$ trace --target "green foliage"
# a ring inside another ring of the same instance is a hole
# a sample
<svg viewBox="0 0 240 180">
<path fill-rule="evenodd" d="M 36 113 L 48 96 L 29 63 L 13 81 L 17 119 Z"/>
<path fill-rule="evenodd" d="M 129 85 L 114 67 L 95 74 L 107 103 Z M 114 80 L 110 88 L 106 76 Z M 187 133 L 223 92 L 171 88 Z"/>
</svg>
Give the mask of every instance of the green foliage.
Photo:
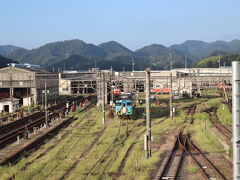
<svg viewBox="0 0 240 180">
<path fill-rule="evenodd" d="M 196 113 L 194 116 L 194 124 L 190 127 L 190 131 L 192 131 L 192 139 L 197 142 L 201 147 L 202 149 L 213 152 L 224 152 L 224 148 L 223 147 L 220 143 L 215 135 L 211 130 L 212 126 L 212 123 L 210 122 L 210 118 L 208 114 L 206 113 Z"/>
<path fill-rule="evenodd" d="M 217 110 L 218 120 L 221 121 L 222 124 L 230 126 L 232 125 L 232 114 L 229 110 L 229 109 L 226 104 L 220 104 L 218 109 Z"/>
<path fill-rule="evenodd" d="M 6 64 L 13 63 L 19 63 L 15 61 L 13 61 L 10 59 L 0 55 L 0 68 L 3 68 L 9 66 Z"/>
<path fill-rule="evenodd" d="M 174 49 L 182 53 L 183 54 L 187 55 L 193 60 L 196 62 L 198 60 L 205 57 L 214 56 L 218 55 L 218 53 L 216 54 L 215 52 L 215 54 L 212 52 L 220 51 L 222 55 L 227 55 L 227 53 L 233 54 L 231 53 L 239 54 L 240 52 L 240 40 L 234 40 L 229 42 L 219 41 L 212 42 L 208 43 L 203 41 L 198 41 L 188 40 L 183 43 L 178 45 L 174 45 L 169 48 Z"/>
<path fill-rule="evenodd" d="M 89 59 L 79 55 L 72 55 L 70 57 L 56 63 L 55 63 L 48 65 L 48 69 L 50 70 L 54 69 L 52 68 L 54 67 L 56 71 L 61 71 L 65 67 L 66 70 L 77 70 L 75 69 L 82 70 L 88 70 L 94 67 L 95 67 L 95 60 L 96 62 L 96 66 L 101 69 L 110 69 L 112 66 L 115 71 L 121 71 L 124 69 L 127 71 L 132 70 L 132 57 L 128 56 L 121 56 L 115 57 L 109 60 L 101 60 L 95 59 L 97 60 L 91 59 Z M 141 60 L 136 58 L 135 63 L 136 61 L 135 70 L 143 70 L 147 67 L 146 63 Z"/>
<path fill-rule="evenodd" d="M 114 41 L 110 41 L 110 42 L 103 43 L 98 46 L 99 47 L 103 49 L 104 51 L 108 53 L 107 58 L 108 59 L 112 59 L 113 57 L 124 56 L 132 56 L 133 54 L 133 52 L 127 48 L 120 44 Z"/>
<path fill-rule="evenodd" d="M 194 174 L 198 172 L 199 170 L 200 169 L 196 166 L 187 166 L 187 170 L 190 174 Z"/>
<path fill-rule="evenodd" d="M 149 63 L 153 65 L 156 69 L 169 69 L 169 56 L 170 52 L 171 52 L 173 63 L 173 67 L 177 68 L 184 67 L 184 55 L 180 52 L 177 51 L 173 49 L 168 48 L 159 44 L 151 44 L 153 45 L 146 46 L 141 49 L 137 50 L 135 53 L 137 56 L 142 57 L 146 59 L 148 59 Z M 188 61 L 189 65 L 191 65 L 191 61 L 189 58 Z"/>
<path fill-rule="evenodd" d="M 67 58 L 72 55 L 81 55 L 85 57 L 91 58 L 96 57 L 102 57 L 102 58 L 106 56 L 106 52 L 100 48 L 92 44 L 88 44 L 80 40 L 70 40 L 68 41 L 63 41 L 51 43 L 45 45 L 38 48 L 23 52 L 24 53 L 19 56 L 13 58 L 15 59 L 22 63 L 28 63 L 44 65 L 51 64 L 63 59 Z M 10 53 L 9 57 L 13 56 Z"/>
<path fill-rule="evenodd" d="M 197 67 L 199 68 L 203 68 L 207 67 L 211 68 L 220 66 L 218 64 L 218 58 L 219 60 L 218 56 L 212 56 L 210 57 L 204 58 L 197 63 Z"/>
<path fill-rule="evenodd" d="M 239 60 L 239 55 L 227 55 L 233 53 L 240 53 L 240 41 L 236 40 L 229 42 L 219 41 L 208 43 L 201 41 L 187 41 L 179 45 L 174 45 L 168 48 L 159 44 L 153 44 L 142 48 L 134 52 L 114 41 L 103 43 L 98 46 L 92 44 L 88 44 L 80 40 L 76 39 L 72 40 L 50 43 L 36 49 L 28 50 L 19 48 L 6 56 L 21 63 L 39 64 L 46 68 L 54 65 L 58 67 L 63 67 L 64 64 L 71 64 L 68 69 L 74 69 L 81 68 L 78 70 L 85 70 L 94 67 L 95 61 L 100 69 L 108 69 L 112 66 L 118 71 L 123 69 L 128 70 L 132 70 L 132 56 L 135 60 L 135 70 L 144 70 L 147 66 L 154 70 L 158 70 L 169 69 L 170 65 L 169 60 L 169 54 L 171 53 L 174 68 L 183 68 L 185 64 L 185 55 L 187 55 L 187 61 L 188 67 L 192 67 L 196 63 L 198 59 L 205 57 L 214 56 L 209 58 L 204 59 L 197 64 L 198 67 L 218 67 L 217 57 L 215 56 L 220 52 L 223 56 L 221 58 L 221 62 L 229 66 L 232 60 Z M 76 55 L 82 56 L 81 58 L 71 57 Z M 73 62 L 73 59 L 82 59 L 81 61 L 77 60 Z M 66 63 L 67 59 L 71 61 L 71 63 Z M 86 62 L 82 62 L 84 57 Z M 0 54 L 1 52 L 1 46 L 0 48 Z"/>
<path fill-rule="evenodd" d="M 213 56 L 205 58 L 204 58 L 197 63 L 197 67 L 202 68 L 215 68 L 219 67 L 219 56 Z M 240 55 L 236 54 L 230 54 L 232 55 L 222 56 L 220 58 L 221 65 L 222 67 L 225 63 L 226 66 L 231 66 L 232 61 L 240 61 Z"/>
</svg>

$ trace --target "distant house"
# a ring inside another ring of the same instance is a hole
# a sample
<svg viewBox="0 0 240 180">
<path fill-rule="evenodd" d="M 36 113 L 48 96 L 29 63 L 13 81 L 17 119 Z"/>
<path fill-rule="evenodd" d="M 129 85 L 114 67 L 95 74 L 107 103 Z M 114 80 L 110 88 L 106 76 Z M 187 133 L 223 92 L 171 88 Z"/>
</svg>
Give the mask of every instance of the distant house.
<svg viewBox="0 0 240 180">
<path fill-rule="evenodd" d="M 11 98 L 13 99 L 9 98 L 4 99 L 0 100 L 0 113 L 5 112 L 11 113 L 17 111 L 19 108 L 19 102 L 20 100 L 16 98 Z"/>
</svg>

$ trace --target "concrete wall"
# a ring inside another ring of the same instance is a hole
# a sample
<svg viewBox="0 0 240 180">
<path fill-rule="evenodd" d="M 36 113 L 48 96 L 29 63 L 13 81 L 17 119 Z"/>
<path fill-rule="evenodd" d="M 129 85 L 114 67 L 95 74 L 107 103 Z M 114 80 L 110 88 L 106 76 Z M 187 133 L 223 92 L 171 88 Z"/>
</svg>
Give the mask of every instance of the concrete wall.
<svg viewBox="0 0 240 180">
<path fill-rule="evenodd" d="M 0 113 L 3 112 L 4 112 L 4 107 L 5 105 L 9 106 L 9 113 L 15 112 L 15 111 L 19 109 L 19 101 L 14 101 L 13 103 L 10 101 L 4 101 L 0 102 Z"/>
<path fill-rule="evenodd" d="M 37 70 L 26 69 L 11 67 L 6 67 L 8 68 L 4 68 L 0 69 L 0 88 L 10 88 L 12 87 L 14 92 L 14 88 L 30 88 L 30 92 L 29 93 L 32 97 L 32 101 L 34 104 L 43 102 L 42 101 L 42 91 L 44 88 L 44 84 L 46 81 L 47 85 L 47 88 L 50 92 L 49 96 L 48 94 L 48 99 L 56 98 L 59 94 L 59 90 L 58 85 L 59 87 L 58 78 L 58 74 Z"/>
<path fill-rule="evenodd" d="M 59 95 L 71 95 L 71 81 L 70 80 L 60 79 L 59 80 Z"/>
<path fill-rule="evenodd" d="M 23 100 L 23 106 L 31 106 L 32 104 L 32 97 L 24 97 Z"/>
<path fill-rule="evenodd" d="M 38 103 L 42 103 L 42 93 L 45 88 L 45 83 L 46 81 L 47 89 L 48 91 L 49 89 L 48 99 L 49 101 L 58 97 L 59 95 L 59 83 L 58 74 L 51 73 L 47 73 L 45 74 L 36 74 L 36 99 Z M 36 103 L 35 101 L 34 103 Z"/>
<path fill-rule="evenodd" d="M 31 87 L 35 87 L 35 72 L 27 71 L 28 70 L 24 70 L 17 68 L 13 68 L 15 67 L 9 68 L 10 67 L 6 68 L 0 69 L 0 88 L 8 88 L 13 87 L 18 88 Z"/>
</svg>

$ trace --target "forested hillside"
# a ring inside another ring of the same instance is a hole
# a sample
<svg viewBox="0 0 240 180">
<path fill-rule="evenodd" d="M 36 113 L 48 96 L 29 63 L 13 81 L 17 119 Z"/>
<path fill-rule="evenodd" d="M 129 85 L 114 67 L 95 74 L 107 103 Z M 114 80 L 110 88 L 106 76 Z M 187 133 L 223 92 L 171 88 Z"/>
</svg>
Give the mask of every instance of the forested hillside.
<svg viewBox="0 0 240 180">
<path fill-rule="evenodd" d="M 13 61 L 10 59 L 0 55 L 0 68 L 7 67 L 9 63 L 17 63 L 19 62 Z"/>
<path fill-rule="evenodd" d="M 215 68 L 219 67 L 219 59 L 220 59 L 220 66 L 231 66 L 232 61 L 240 61 L 240 55 L 236 54 L 231 54 L 233 55 L 221 56 L 220 57 L 220 58 L 218 57 L 220 56 L 213 56 L 205 58 L 204 58 L 197 63 L 197 67 L 202 68 Z"/>
<path fill-rule="evenodd" d="M 99 68 L 104 69 L 112 67 L 117 70 L 123 70 L 121 69 L 131 70 L 133 60 L 135 61 L 135 70 L 142 70 L 149 66 L 153 69 L 161 70 L 170 68 L 170 61 L 172 61 L 173 68 L 180 68 L 185 67 L 185 60 L 186 58 L 188 67 L 198 66 L 199 67 L 217 67 L 217 62 L 216 58 L 211 56 L 217 56 L 221 53 L 222 58 L 231 54 L 240 54 L 240 40 L 234 40 L 229 42 L 217 41 L 209 43 L 202 41 L 185 41 L 184 43 L 167 47 L 160 44 L 154 44 L 146 46 L 135 51 L 132 51 L 119 43 L 114 41 L 105 42 L 97 46 L 93 44 L 89 44 L 77 39 L 72 40 L 62 41 L 50 43 L 35 49 L 29 50 L 21 48 L 16 49 L 5 56 L 21 63 L 25 63 L 38 64 L 45 68 L 52 69 L 62 69 L 64 65 L 67 68 L 74 69 L 78 68 L 83 69 L 95 67 L 95 61 Z M 198 63 L 199 59 L 203 58 L 204 59 Z M 225 61 L 226 65 L 228 65 L 228 60 Z M 205 57 L 211 57 L 206 59 Z M 59 68 L 54 68 L 55 66 Z"/>
</svg>

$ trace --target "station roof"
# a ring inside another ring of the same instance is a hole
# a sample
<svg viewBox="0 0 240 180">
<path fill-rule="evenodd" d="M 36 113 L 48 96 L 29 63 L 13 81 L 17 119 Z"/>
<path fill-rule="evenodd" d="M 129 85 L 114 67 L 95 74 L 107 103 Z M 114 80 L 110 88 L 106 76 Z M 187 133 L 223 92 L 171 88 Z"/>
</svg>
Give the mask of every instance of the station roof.
<svg viewBox="0 0 240 180">
<path fill-rule="evenodd" d="M 14 101 L 12 102 L 21 101 L 18 99 L 13 97 L 11 101 L 11 98 L 7 98 L 0 100 L 0 103 L 5 102 L 9 102 Z"/>
<path fill-rule="evenodd" d="M 1 74 L 1 71 L 5 71 L 16 70 L 28 72 L 33 72 L 39 74 L 52 74 L 52 72 L 49 72 L 44 70 L 31 68 L 29 68 L 25 67 L 27 68 L 20 67 L 22 68 L 18 67 L 4 67 L 6 68 L 1 68 L 0 71 Z"/>
</svg>

